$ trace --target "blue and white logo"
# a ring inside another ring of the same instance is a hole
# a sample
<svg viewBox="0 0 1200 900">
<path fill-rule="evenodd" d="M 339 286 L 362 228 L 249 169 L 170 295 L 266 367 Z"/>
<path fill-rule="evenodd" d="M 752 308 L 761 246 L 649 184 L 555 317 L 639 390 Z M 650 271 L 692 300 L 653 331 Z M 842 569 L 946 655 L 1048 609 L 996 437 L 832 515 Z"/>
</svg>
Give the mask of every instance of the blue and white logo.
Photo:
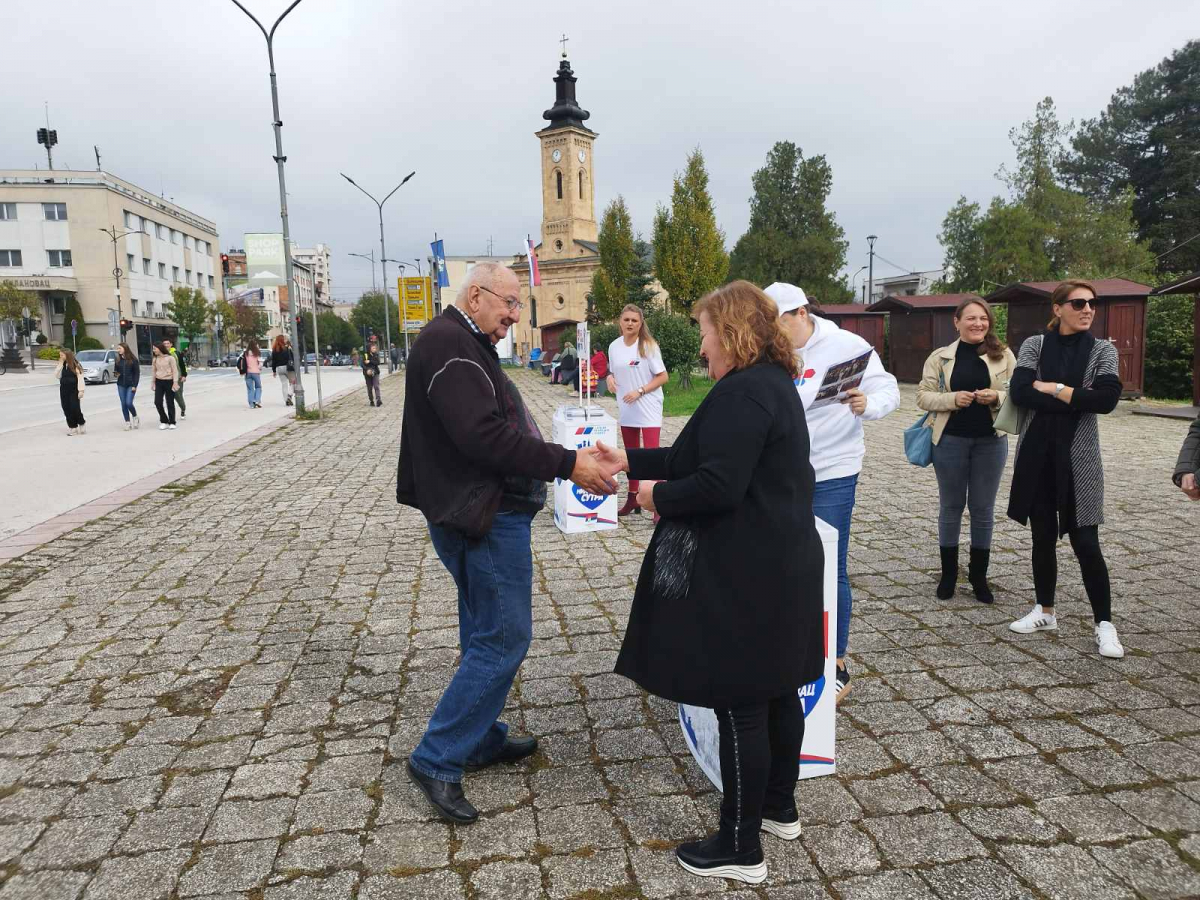
<svg viewBox="0 0 1200 900">
<path fill-rule="evenodd" d="M 607 499 L 606 495 L 590 493 L 580 488 L 579 486 L 572 483 L 572 492 L 576 499 L 587 509 L 593 511 L 600 507 Z"/>
</svg>

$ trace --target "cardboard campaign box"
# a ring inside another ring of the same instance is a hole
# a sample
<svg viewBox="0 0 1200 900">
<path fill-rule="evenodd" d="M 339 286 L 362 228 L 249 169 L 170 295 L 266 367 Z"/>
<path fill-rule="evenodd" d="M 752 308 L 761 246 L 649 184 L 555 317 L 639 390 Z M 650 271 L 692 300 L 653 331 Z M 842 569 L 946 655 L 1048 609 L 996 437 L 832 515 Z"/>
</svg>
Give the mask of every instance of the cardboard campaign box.
<svg viewBox="0 0 1200 900">
<path fill-rule="evenodd" d="M 618 528 L 618 501 L 616 495 L 601 495 L 589 493 L 568 480 L 556 479 L 554 485 L 554 522 L 563 533 L 570 534 L 609 530 Z M 597 405 L 589 408 L 563 405 L 557 411 L 553 420 L 553 442 L 566 448 L 576 450 L 595 445 L 598 440 L 614 447 L 618 445 L 618 430 L 616 421 Z"/>
<path fill-rule="evenodd" d="M 835 770 L 836 648 L 837 587 L 837 530 L 818 518 L 816 522 L 824 550 L 825 564 L 823 573 L 825 666 L 823 675 L 817 680 L 801 687 L 799 691 L 805 715 L 805 732 L 800 758 L 800 779 L 832 774 Z M 718 790 L 722 790 L 719 756 L 719 736 L 717 718 L 711 709 L 680 704 L 679 717 L 685 740 L 696 761 Z"/>
</svg>

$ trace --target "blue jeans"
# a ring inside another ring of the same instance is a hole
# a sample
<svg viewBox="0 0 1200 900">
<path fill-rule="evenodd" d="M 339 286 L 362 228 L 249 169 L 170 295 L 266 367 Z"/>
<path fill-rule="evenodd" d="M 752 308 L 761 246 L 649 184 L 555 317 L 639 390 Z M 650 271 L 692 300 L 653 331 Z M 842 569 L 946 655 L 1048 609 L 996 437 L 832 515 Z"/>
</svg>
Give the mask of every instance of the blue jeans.
<svg viewBox="0 0 1200 900">
<path fill-rule="evenodd" d="M 459 667 L 437 705 L 423 737 L 409 758 L 413 768 L 426 776 L 449 782 L 460 782 L 465 765 L 486 763 L 503 748 L 508 726 L 498 721 L 518 670 L 532 640 L 531 596 L 533 571 L 530 541 L 533 513 L 499 513 L 486 537 L 472 541 L 455 530 L 429 525 L 434 550 L 458 586 L 459 629 L 462 655 Z"/>
<path fill-rule="evenodd" d="M 248 402 L 250 406 L 260 403 L 262 394 L 261 377 L 261 373 L 246 373 L 245 378 L 247 392 Z"/>
<path fill-rule="evenodd" d="M 852 600 L 851 588 L 847 568 L 848 545 L 857 483 L 859 475 L 854 475 L 816 482 L 813 500 L 813 510 L 815 515 L 837 529 L 838 534 L 837 587 L 838 598 L 837 607 L 836 655 L 839 659 L 845 656 L 847 649 Z"/>
<path fill-rule="evenodd" d="M 134 404 L 135 388 L 131 386 L 118 385 L 117 390 L 123 416 L 127 423 L 131 418 L 137 418 L 137 414 Z"/>
<path fill-rule="evenodd" d="M 959 546 L 963 511 L 970 506 L 970 547 L 990 550 L 994 523 L 994 507 L 1008 452 L 1008 437 L 1004 435 L 973 438 L 944 434 L 933 448 L 932 460 L 939 488 L 939 545 L 945 547 Z"/>
</svg>

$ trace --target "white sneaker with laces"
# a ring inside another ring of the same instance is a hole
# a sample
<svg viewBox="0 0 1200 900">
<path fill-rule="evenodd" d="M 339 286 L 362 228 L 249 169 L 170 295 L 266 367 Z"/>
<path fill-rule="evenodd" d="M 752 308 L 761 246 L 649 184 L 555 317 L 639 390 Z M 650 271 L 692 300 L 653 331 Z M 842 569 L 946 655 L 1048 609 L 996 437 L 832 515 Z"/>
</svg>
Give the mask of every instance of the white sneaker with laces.
<svg viewBox="0 0 1200 900">
<path fill-rule="evenodd" d="M 78 431 L 74 428 L 70 428 L 67 432 L 67 436 L 76 436 Z"/>
<path fill-rule="evenodd" d="M 1025 634 L 1041 631 L 1057 630 L 1057 619 L 1054 613 L 1045 612 L 1041 604 L 1035 604 L 1030 613 L 1010 624 L 1009 629 L 1014 632 Z"/>
<path fill-rule="evenodd" d="M 174 430 L 178 427 L 174 424 L 171 424 L 167 426 L 169 430 Z"/>
<path fill-rule="evenodd" d="M 82 425 L 78 427 L 79 434 L 85 434 L 86 432 L 86 425 Z"/>
<path fill-rule="evenodd" d="M 1123 658 L 1125 652 L 1123 646 L 1120 642 L 1114 625 L 1108 621 L 1102 621 L 1095 626 L 1095 638 L 1100 655 L 1109 658 Z"/>
<path fill-rule="evenodd" d="M 165 422 L 159 425 L 159 430 L 167 430 L 168 426 Z"/>
</svg>

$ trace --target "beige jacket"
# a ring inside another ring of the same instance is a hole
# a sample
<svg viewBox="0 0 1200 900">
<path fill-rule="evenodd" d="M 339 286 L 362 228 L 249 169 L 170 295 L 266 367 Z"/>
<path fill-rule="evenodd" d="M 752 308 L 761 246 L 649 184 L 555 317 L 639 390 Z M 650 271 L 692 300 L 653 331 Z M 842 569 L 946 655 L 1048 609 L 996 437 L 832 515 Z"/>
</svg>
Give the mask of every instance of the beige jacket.
<svg viewBox="0 0 1200 900">
<path fill-rule="evenodd" d="M 953 412 L 957 410 L 954 391 L 948 390 L 960 341 L 956 340 L 949 345 L 935 350 L 926 360 L 921 381 L 918 386 L 916 398 L 918 407 L 932 413 L 933 443 L 937 445 Z M 1008 385 L 1016 365 L 1016 358 L 1009 348 L 1005 348 L 1003 360 L 994 360 L 986 355 L 982 357 L 991 375 L 991 389 L 998 393 L 998 399 L 990 409 L 993 422 L 1006 397 Z M 939 384 L 939 371 L 942 379 Z"/>
<path fill-rule="evenodd" d="M 171 380 L 174 389 L 178 391 L 179 381 L 179 374 L 178 365 L 174 357 L 168 354 L 154 356 L 152 364 L 153 378 L 157 380 Z"/>
</svg>

